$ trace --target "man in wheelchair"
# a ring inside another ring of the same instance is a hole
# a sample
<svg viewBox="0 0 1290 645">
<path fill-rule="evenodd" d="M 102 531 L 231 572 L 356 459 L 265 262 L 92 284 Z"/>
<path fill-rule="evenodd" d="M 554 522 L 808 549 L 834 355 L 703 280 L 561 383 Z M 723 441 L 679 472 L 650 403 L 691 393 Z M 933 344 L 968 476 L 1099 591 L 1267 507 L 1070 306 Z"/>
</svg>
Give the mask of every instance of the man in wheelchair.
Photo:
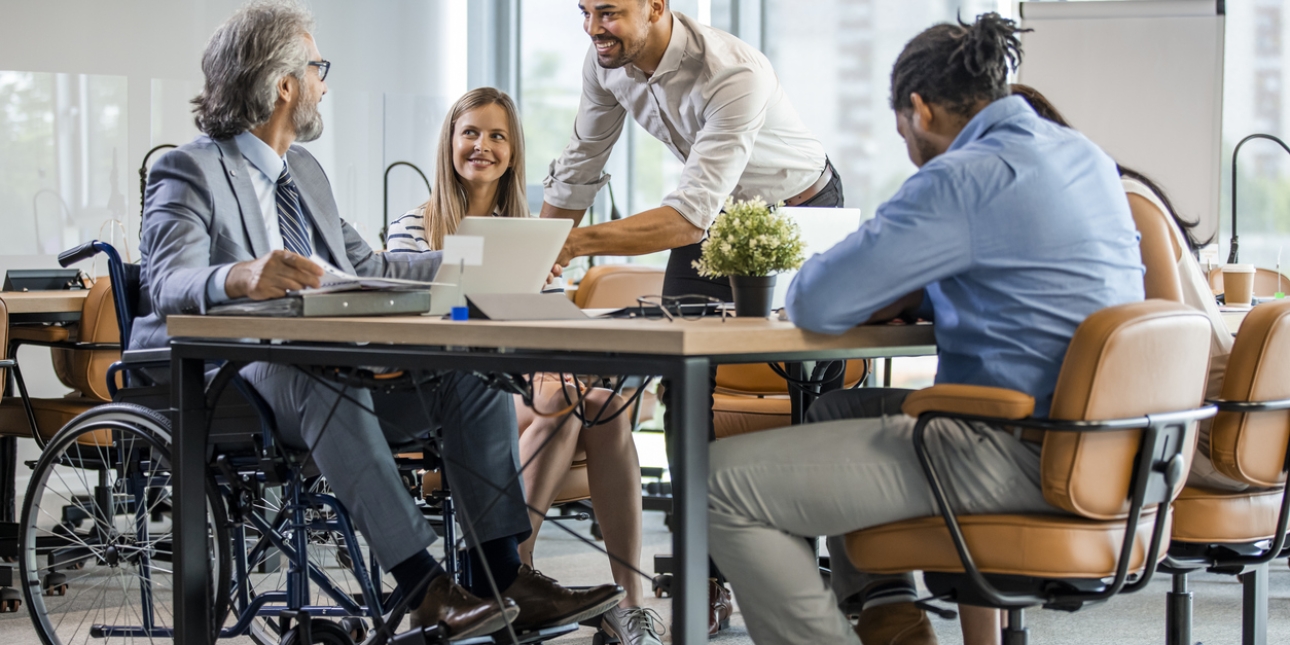
<svg viewBox="0 0 1290 645">
<path fill-rule="evenodd" d="M 624 591 L 613 584 L 575 592 L 521 564 L 516 547 L 531 532 L 520 481 L 515 414 L 511 397 L 467 373 L 442 374 L 433 391 L 375 391 L 351 387 L 329 387 L 294 367 L 253 362 L 240 373 L 272 409 L 280 438 L 289 446 L 308 451 L 376 555 L 404 591 L 425 589 L 422 600 L 411 599 L 413 626 L 442 623 L 451 637 L 495 632 L 513 619 L 516 631 L 580 620 L 601 613 L 621 600 Z M 129 349 L 165 347 L 167 314 L 203 314 L 208 307 L 236 298 L 265 299 L 319 284 L 321 270 L 307 259 L 315 253 L 348 273 L 432 281 L 442 259 L 439 253 L 389 255 L 374 253 L 355 230 L 341 219 L 326 176 L 315 158 L 294 143 L 315 140 L 324 128 L 318 109 L 330 63 L 322 59 L 312 35 L 312 17 L 295 3 L 284 0 L 247 4 L 214 33 L 202 58 L 205 86 L 194 102 L 197 126 L 206 134 L 160 158 L 150 172 L 143 219 L 141 297 Z M 437 538 L 400 479 L 389 445 L 408 443 L 405 427 L 423 434 L 436 427 L 442 428 L 441 450 L 457 506 L 473 525 L 471 571 L 490 573 L 498 597 L 486 575 L 473 575 L 473 590 L 456 585 L 426 549 Z"/>
</svg>

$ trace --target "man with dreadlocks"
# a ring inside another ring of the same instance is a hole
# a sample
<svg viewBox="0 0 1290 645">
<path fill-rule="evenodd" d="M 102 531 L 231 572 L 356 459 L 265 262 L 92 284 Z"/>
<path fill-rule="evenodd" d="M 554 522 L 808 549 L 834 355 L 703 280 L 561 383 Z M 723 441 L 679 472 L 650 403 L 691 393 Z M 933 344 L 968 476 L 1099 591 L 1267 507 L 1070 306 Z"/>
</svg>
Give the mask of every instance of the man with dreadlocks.
<svg viewBox="0 0 1290 645">
<path fill-rule="evenodd" d="M 989 12 L 970 24 L 940 24 L 910 40 L 895 63 L 891 78 L 891 104 L 910 158 L 919 169 L 859 230 L 832 249 L 807 261 L 790 288 L 786 307 L 794 324 L 812 331 L 837 334 L 859 324 L 912 315 L 935 319 L 940 361 L 936 382 L 1009 388 L 1034 396 L 1036 417 L 1048 414 L 1061 363 L 1078 324 L 1098 309 L 1144 299 L 1137 234 L 1112 160 L 1081 134 L 1040 119 L 1022 98 L 1010 96 L 1007 75 L 1022 58 L 1016 23 Z M 748 434 L 718 442 L 712 446 L 709 507 L 711 553 L 733 584 L 751 635 L 757 643 L 936 643 L 929 621 L 912 603 L 913 578 L 870 580 L 882 592 L 865 601 L 858 626 L 853 628 L 837 608 L 837 598 L 820 585 L 813 552 L 799 536 L 839 535 L 882 524 L 936 515 L 938 511 L 915 454 L 912 432 L 916 420 L 899 413 L 905 392 L 850 390 L 823 396 L 809 412 L 810 425 Z M 1040 484 L 1040 446 L 998 428 L 941 419 L 930 424 L 928 452 L 946 481 L 951 506 L 963 513 L 1059 513 L 1044 500 Z M 835 564 L 845 559 L 843 548 L 831 548 Z"/>
</svg>

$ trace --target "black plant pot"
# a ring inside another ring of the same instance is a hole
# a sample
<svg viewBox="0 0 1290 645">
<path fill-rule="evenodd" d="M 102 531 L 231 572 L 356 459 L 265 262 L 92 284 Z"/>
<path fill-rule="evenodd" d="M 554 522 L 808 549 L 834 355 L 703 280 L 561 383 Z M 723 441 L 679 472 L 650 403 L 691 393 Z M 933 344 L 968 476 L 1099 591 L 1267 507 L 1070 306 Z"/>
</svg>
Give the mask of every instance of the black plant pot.
<svg viewBox="0 0 1290 645">
<path fill-rule="evenodd" d="M 770 316 L 774 288 L 776 284 L 776 275 L 768 276 L 729 276 L 734 298 L 736 316 L 741 317 L 760 317 L 764 318 Z"/>
</svg>

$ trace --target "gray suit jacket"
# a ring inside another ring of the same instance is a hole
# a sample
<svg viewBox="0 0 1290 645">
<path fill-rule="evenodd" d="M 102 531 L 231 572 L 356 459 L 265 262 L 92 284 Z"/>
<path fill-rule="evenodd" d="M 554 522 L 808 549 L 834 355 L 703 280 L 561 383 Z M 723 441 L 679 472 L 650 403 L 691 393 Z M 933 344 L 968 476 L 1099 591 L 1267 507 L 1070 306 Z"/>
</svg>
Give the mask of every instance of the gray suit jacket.
<svg viewBox="0 0 1290 645">
<path fill-rule="evenodd" d="M 139 307 L 132 331 L 131 348 L 163 347 L 168 341 L 164 319 L 170 314 L 201 314 L 207 312 L 207 281 L 220 266 L 259 258 L 271 252 L 259 203 L 250 180 L 251 169 L 233 139 L 215 140 L 203 136 L 160 157 L 151 170 L 147 187 L 140 248 L 142 276 Z M 301 147 L 292 145 L 287 154 L 288 164 L 322 246 L 316 252 L 331 259 L 341 270 L 367 277 L 382 276 L 432 281 L 441 261 L 441 253 L 401 254 L 374 253 L 353 228 L 341 219 L 326 175 L 316 159 Z"/>
</svg>

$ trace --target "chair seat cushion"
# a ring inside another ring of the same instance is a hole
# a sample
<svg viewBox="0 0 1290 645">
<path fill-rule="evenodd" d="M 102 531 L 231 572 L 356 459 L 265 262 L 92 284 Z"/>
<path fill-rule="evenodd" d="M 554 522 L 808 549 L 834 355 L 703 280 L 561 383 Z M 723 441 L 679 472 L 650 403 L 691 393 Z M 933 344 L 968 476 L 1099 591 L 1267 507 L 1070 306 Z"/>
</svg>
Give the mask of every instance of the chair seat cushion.
<svg viewBox="0 0 1290 645">
<path fill-rule="evenodd" d="M 558 504 L 582 500 L 590 498 L 589 485 L 587 474 L 586 462 L 582 460 L 575 460 L 564 476 L 553 503 Z M 422 495 L 427 498 L 434 492 L 441 489 L 441 473 L 435 469 L 423 473 L 422 486 Z"/>
<path fill-rule="evenodd" d="M 46 440 L 50 439 L 62 428 L 77 416 L 102 403 L 96 400 L 79 397 L 70 397 L 59 399 L 46 399 L 42 398 L 30 399 L 40 435 Z M 0 405 L 0 436 L 31 437 L 28 420 L 20 398 L 14 397 L 4 397 Z M 90 445 L 102 445 L 110 442 L 110 431 L 104 430 L 82 436 L 80 443 Z"/>
<path fill-rule="evenodd" d="M 1219 491 L 1188 486 L 1184 489 L 1174 503 L 1172 539 L 1181 542 L 1213 544 L 1254 542 L 1274 537 L 1284 489 L 1263 489 L 1239 492 Z"/>
<path fill-rule="evenodd" d="M 787 396 L 763 397 L 714 393 L 713 398 L 713 416 L 714 430 L 717 438 L 722 438 L 791 425 L 791 402 Z"/>
<path fill-rule="evenodd" d="M 987 573 L 1050 578 L 1098 578 L 1113 575 L 1122 544 L 1125 521 L 1097 521 L 1063 515 L 966 515 L 958 517 L 971 555 L 978 568 Z M 942 518 L 937 516 L 886 524 L 846 535 L 847 554 L 860 571 L 885 574 L 922 570 L 951 573 L 962 572 L 963 567 Z M 1131 571 L 1141 570 L 1156 514 L 1152 511 L 1143 513 L 1136 532 L 1130 566 Z"/>
<path fill-rule="evenodd" d="M 559 504 L 583 500 L 590 498 L 589 483 L 585 461 L 574 461 L 565 475 L 553 503 Z"/>
</svg>

